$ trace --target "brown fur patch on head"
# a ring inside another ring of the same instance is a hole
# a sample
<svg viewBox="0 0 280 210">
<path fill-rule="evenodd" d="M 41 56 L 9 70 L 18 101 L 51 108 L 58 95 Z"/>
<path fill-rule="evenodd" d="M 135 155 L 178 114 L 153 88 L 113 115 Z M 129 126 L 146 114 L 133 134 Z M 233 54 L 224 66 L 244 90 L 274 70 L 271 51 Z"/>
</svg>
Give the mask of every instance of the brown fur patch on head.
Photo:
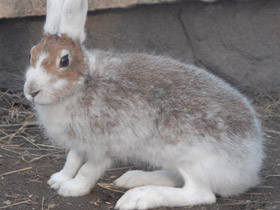
<svg viewBox="0 0 280 210">
<path fill-rule="evenodd" d="M 32 57 L 31 64 L 34 69 L 41 53 L 47 53 L 49 56 L 42 61 L 41 65 L 45 70 L 49 74 L 56 76 L 57 79 L 64 79 L 68 82 L 67 85 L 67 89 L 71 88 L 74 82 L 76 82 L 80 77 L 84 75 L 85 69 L 84 56 L 81 49 L 80 43 L 74 41 L 66 35 L 64 33 L 60 36 L 47 34 L 41 40 L 38 45 L 32 48 L 31 53 Z M 70 61 L 70 65 L 64 69 L 60 69 L 57 65 L 57 60 L 61 58 L 61 50 L 68 50 L 70 53 L 69 57 Z"/>
</svg>

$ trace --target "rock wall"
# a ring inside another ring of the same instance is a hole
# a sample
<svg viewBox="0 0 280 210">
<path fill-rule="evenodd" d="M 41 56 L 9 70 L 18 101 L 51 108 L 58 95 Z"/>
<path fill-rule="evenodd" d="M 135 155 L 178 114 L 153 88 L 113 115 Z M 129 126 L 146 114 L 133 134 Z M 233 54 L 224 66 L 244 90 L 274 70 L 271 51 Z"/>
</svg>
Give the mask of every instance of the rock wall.
<svg viewBox="0 0 280 210">
<path fill-rule="evenodd" d="M 0 0 L 0 18 L 23 17 L 28 16 L 36 16 L 45 15 L 46 5 L 46 0 Z M 138 5 L 145 4 L 154 4 L 170 2 L 177 2 L 180 0 L 88 0 L 89 4 L 89 11 L 117 8 L 126 8 Z M 217 0 L 191 0 L 196 1 L 213 2 Z"/>
<path fill-rule="evenodd" d="M 93 12 L 89 13 L 87 24 L 87 37 L 86 46 L 125 52 L 133 52 L 138 51 L 171 56 L 176 59 L 201 66 L 215 73 L 239 88 L 250 87 L 258 89 L 280 93 L 280 58 L 280 0 L 254 0 L 238 2 L 234 1 L 221 1 L 211 4 L 200 2 L 182 2 L 174 4 L 167 4 L 148 6 L 139 6 L 129 9 L 119 9 Z M 45 17 L 31 17 L 16 19 L 0 19 L 0 88 L 4 89 L 11 88 L 18 91 L 21 87 L 23 75 L 28 64 L 29 49 L 40 40 Z"/>
</svg>

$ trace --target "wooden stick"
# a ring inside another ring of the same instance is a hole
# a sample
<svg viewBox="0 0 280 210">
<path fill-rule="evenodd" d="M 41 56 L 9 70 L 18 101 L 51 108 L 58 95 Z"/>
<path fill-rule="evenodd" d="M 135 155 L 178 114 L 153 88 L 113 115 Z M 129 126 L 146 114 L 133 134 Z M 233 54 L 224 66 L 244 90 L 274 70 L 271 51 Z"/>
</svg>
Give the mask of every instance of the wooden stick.
<svg viewBox="0 0 280 210">
<path fill-rule="evenodd" d="M 14 206 L 22 204 L 32 204 L 28 201 L 21 201 L 13 204 L 0 207 L 0 209 L 4 209 Z"/>
<path fill-rule="evenodd" d="M 267 129 L 264 131 L 268 133 L 276 134 L 280 135 L 280 132 L 278 131 Z"/>
<path fill-rule="evenodd" d="M 19 133 L 23 130 L 25 130 L 23 129 L 27 126 L 28 122 L 24 122 L 24 123 L 16 132 L 11 135 L 8 141 L 8 144 L 10 144 L 11 140 Z"/>
<path fill-rule="evenodd" d="M 44 196 L 43 196 L 41 204 L 41 210 L 44 210 L 44 203 L 45 199 Z"/>
<path fill-rule="evenodd" d="M 278 175 L 267 175 L 266 178 L 269 177 L 280 177 L 280 175 L 276 174 Z"/>
<path fill-rule="evenodd" d="M 32 167 L 28 167 L 26 168 L 20 169 L 8 172 L 1 174 L 0 175 L 0 176 L 4 176 L 12 174 L 21 172 L 32 169 Z"/>
<path fill-rule="evenodd" d="M 125 192 L 118 190 L 114 189 L 110 188 L 113 186 L 112 185 L 105 183 L 97 183 L 97 187 L 98 186 L 104 189 L 115 192 L 119 193 L 123 193 Z"/>
<path fill-rule="evenodd" d="M 127 167 L 113 168 L 107 170 L 107 171 L 111 171 L 124 170 L 132 168 L 134 166 L 125 166 Z"/>
</svg>

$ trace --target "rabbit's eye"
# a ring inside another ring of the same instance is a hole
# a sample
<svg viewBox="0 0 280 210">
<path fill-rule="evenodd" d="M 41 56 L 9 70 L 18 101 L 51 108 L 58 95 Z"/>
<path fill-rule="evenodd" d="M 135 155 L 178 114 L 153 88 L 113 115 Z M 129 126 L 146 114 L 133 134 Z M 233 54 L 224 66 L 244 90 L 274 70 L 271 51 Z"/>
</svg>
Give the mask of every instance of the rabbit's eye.
<svg viewBox="0 0 280 210">
<path fill-rule="evenodd" d="M 69 55 L 67 55 L 63 56 L 60 60 L 59 67 L 62 68 L 69 66 Z"/>
</svg>

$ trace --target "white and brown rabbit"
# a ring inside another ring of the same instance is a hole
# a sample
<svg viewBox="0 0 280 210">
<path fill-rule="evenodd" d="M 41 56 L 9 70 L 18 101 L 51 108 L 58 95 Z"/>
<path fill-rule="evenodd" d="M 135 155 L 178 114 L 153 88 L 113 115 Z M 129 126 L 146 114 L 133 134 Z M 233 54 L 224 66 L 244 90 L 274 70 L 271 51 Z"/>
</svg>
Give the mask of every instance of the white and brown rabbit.
<svg viewBox="0 0 280 210">
<path fill-rule="evenodd" d="M 84 29 L 87 11 L 87 0 L 48 0 L 47 5 L 47 17 L 44 29 L 44 35 L 40 43 L 32 48 L 31 53 L 30 66 L 27 71 L 24 91 L 26 98 L 34 103 L 35 109 L 48 137 L 56 143 L 69 151 L 64 168 L 59 172 L 52 175 L 48 183 L 53 188 L 62 196 L 79 196 L 87 194 L 114 159 L 126 160 L 135 158 L 161 170 L 151 172 L 137 171 L 129 171 L 115 181 L 116 186 L 130 188 L 119 200 L 116 205 L 116 209 L 144 209 L 162 206 L 174 207 L 216 203 L 216 194 L 225 197 L 240 194 L 259 183 L 259 173 L 263 157 L 262 134 L 260 124 L 250 103 L 236 90 L 217 77 L 199 68 L 164 57 L 133 53 L 121 54 L 96 50 L 86 50 L 82 44 L 85 38 Z"/>
</svg>

